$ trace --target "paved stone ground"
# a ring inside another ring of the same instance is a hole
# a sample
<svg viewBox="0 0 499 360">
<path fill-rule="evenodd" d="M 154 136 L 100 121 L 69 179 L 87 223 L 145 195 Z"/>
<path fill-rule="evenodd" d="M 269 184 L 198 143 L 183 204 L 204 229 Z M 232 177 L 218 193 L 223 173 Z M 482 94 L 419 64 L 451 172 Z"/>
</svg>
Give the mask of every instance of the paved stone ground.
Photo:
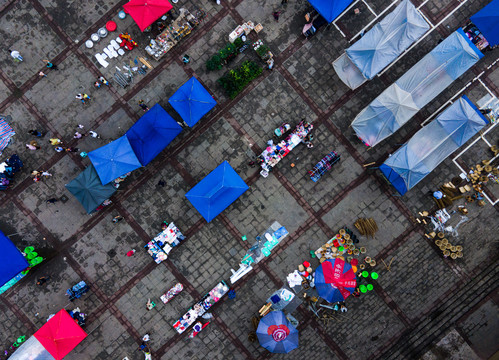
<svg viewBox="0 0 499 360">
<path fill-rule="evenodd" d="M 483 59 L 431 102 L 397 133 L 369 151 L 358 141 L 349 125 L 358 112 L 434 47 L 489 1 L 485 0 L 426 1 L 421 10 L 433 24 L 442 23 L 383 75 L 351 92 L 338 78 L 330 64 L 348 47 L 353 36 L 375 18 L 370 9 L 380 14 L 391 2 L 387 0 L 368 0 L 355 5 L 361 12 L 355 16 L 353 8 L 336 22 L 346 38 L 334 27 L 307 40 L 300 36 L 304 15 L 310 7 L 306 0 L 293 0 L 283 9 L 278 0 L 223 0 L 219 7 L 213 0 L 181 0 L 174 7 L 201 8 L 208 14 L 199 27 L 186 39 L 144 75 L 136 75 L 130 87 L 91 88 L 100 74 L 111 79 L 114 69 L 144 54 L 148 35 L 140 32 L 130 17 L 118 21 L 118 12 L 126 1 L 0 0 L 0 34 L 6 48 L 20 50 L 26 61 L 15 64 L 6 50 L 0 58 L 0 114 L 10 115 L 16 134 L 1 160 L 17 152 L 26 165 L 10 190 L 0 193 L 0 228 L 20 249 L 33 244 L 46 261 L 0 298 L 0 346 L 7 348 L 17 336 L 33 334 L 57 309 L 78 306 L 88 314 L 87 337 L 66 359 L 142 359 L 136 349 L 144 332 L 150 332 L 153 359 L 265 359 L 269 358 L 380 359 L 486 359 L 498 354 L 498 206 L 468 204 L 470 213 L 452 242 L 464 246 L 465 258 L 455 261 L 443 259 L 434 244 L 423 237 L 425 229 L 413 220 L 418 212 L 434 207 L 427 193 L 460 173 L 451 156 L 402 198 L 376 172 L 361 165 L 372 162 L 379 164 L 419 129 L 421 124 L 458 92 L 476 102 L 488 93 L 476 77 L 499 97 L 499 50 L 487 53 Z M 357 217 L 374 217 L 380 229 L 375 239 L 360 238 L 360 242 L 378 262 L 376 269 L 380 276 L 373 291 L 357 299 L 348 299 L 349 312 L 326 326 L 302 305 L 293 314 L 299 322 L 300 347 L 287 355 L 272 355 L 248 338 L 250 320 L 271 293 L 283 285 L 287 274 L 305 259 L 319 265 L 308 255 L 344 226 L 352 227 Z M 184 130 L 151 164 L 132 173 L 113 198 L 112 205 L 90 216 L 63 187 L 90 163 L 72 154 L 56 154 L 46 140 L 54 136 L 87 152 L 119 137 L 142 115 L 137 100 L 161 104 L 175 119 L 181 120 L 167 101 L 179 86 L 193 75 L 199 78 L 219 104 L 193 128 Z M 254 270 L 235 285 L 236 300 L 224 299 L 213 308 L 214 320 L 197 338 L 189 340 L 170 326 L 221 278 L 227 280 L 253 239 L 277 219 L 291 234 Z M 235 99 L 230 101 L 216 81 L 226 71 L 247 59 L 258 59 L 249 49 L 223 70 L 208 73 L 204 62 L 228 41 L 228 33 L 245 19 L 262 23 L 264 29 L 258 36 L 267 43 L 277 58 L 273 72 L 266 71 Z M 185 193 L 224 160 L 228 161 L 251 188 L 209 225 L 185 198 Z M 281 162 L 266 180 L 247 164 L 260 152 L 276 127 L 285 120 L 294 123 L 306 117 L 315 123 L 315 148 L 299 147 Z M 118 22 L 118 30 L 129 32 L 141 46 L 104 70 L 94 61 L 93 51 L 82 44 L 111 18 Z M 173 250 L 170 259 L 157 266 L 141 247 L 160 230 L 162 220 L 174 221 L 188 237 L 184 244 Z M 308 179 L 307 171 L 331 149 L 341 153 L 341 162 L 317 184 Z M 479 140 L 456 161 L 464 170 L 492 156 L 483 140 Z M 92 291 L 71 305 L 63 293 L 68 287 L 82 279 L 89 283 Z M 49 131 L 37 152 L 25 150 L 31 128 Z M 167 306 L 158 297 L 176 282 L 183 282 L 185 290 Z M 97 131 L 102 139 L 71 139 L 78 123 Z M 34 184 L 28 175 L 32 169 L 50 170 L 54 177 Z M 92 103 L 84 107 L 73 96 L 82 90 L 93 95 Z M 486 192 L 494 203 L 499 196 L 499 185 L 488 183 Z M 60 66 L 58 71 L 45 71 L 41 59 L 49 59 Z M 43 289 L 35 286 L 36 277 L 49 274 L 52 278 Z M 486 135 L 488 141 L 498 145 L 498 126 Z M 144 305 L 149 297 L 158 304 L 151 312 Z M 182 66 L 182 54 L 190 54 L 192 63 Z M 283 11 L 278 23 L 271 18 L 274 10 Z M 115 225 L 110 220 L 118 214 L 126 219 Z M 380 264 L 393 260 L 390 272 Z M 124 256 L 132 248 L 138 249 L 134 257 Z M 449 224 L 456 225 L 461 218 L 455 214 Z M 45 204 L 50 197 L 61 199 L 55 204 Z M 45 79 L 37 75 L 42 69 L 49 75 Z M 156 186 L 160 179 L 166 180 L 166 187 Z"/>
</svg>

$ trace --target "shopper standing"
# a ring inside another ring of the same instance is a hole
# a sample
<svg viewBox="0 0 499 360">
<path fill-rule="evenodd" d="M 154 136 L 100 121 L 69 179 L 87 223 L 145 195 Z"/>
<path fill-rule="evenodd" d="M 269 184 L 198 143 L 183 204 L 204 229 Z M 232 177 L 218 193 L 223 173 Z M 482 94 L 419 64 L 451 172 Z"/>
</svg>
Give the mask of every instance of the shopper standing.
<svg viewBox="0 0 499 360">
<path fill-rule="evenodd" d="M 48 60 L 41 60 L 46 63 L 46 67 L 53 70 L 58 70 L 58 66 Z"/>
</svg>

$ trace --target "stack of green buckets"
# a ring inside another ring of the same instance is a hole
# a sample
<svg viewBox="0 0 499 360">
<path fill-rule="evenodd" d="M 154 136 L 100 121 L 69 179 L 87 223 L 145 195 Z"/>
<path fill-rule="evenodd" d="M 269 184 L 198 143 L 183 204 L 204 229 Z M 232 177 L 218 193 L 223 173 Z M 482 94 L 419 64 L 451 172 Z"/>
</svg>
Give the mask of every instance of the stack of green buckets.
<svg viewBox="0 0 499 360">
<path fill-rule="evenodd" d="M 368 285 L 361 284 L 360 286 L 359 284 L 359 289 L 362 293 L 366 293 L 368 291 L 372 291 L 374 287 L 373 286 L 372 284 L 366 284 Z M 377 280 L 378 278 L 378 274 L 375 272 L 371 272 L 370 276 L 373 280 Z M 369 272 L 364 270 L 361 274 L 362 277 L 367 278 L 369 277 Z"/>
<path fill-rule="evenodd" d="M 33 246 L 29 246 L 24 249 L 24 253 L 26 254 L 26 257 L 30 266 L 31 267 L 35 266 L 39 264 L 43 261 L 43 258 L 39 256 L 38 257 L 38 253 L 34 251 L 34 247 Z"/>
</svg>

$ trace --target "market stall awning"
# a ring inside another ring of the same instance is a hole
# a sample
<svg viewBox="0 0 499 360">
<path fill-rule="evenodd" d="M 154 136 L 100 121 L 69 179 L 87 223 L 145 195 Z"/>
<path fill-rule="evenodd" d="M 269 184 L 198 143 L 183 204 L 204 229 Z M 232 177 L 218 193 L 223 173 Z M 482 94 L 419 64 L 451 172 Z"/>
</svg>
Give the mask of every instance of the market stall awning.
<svg viewBox="0 0 499 360">
<path fill-rule="evenodd" d="M 159 104 L 156 104 L 139 119 L 125 134 L 127 137 L 140 163 L 145 166 L 155 158 L 183 129 Z"/>
<path fill-rule="evenodd" d="M 29 265 L 26 259 L 18 249 L 4 233 L 0 231 L 0 287 L 2 286 L 18 274 L 29 266 Z"/>
<path fill-rule="evenodd" d="M 486 119 L 467 97 L 463 96 L 451 105 L 432 122 L 418 131 L 412 138 L 385 161 L 379 168 L 400 194 L 404 194 L 438 166 L 444 159 L 455 151 L 488 123 Z"/>
<path fill-rule="evenodd" d="M 202 180 L 187 193 L 186 197 L 208 222 L 212 220 L 232 203 L 249 188 L 227 161 L 225 161 L 215 169 Z"/>
<path fill-rule="evenodd" d="M 136 23 L 139 27 L 142 32 L 150 25 L 155 21 L 173 8 L 173 6 L 166 0 L 131 0 L 123 6 L 124 10 L 134 19 Z"/>
<path fill-rule="evenodd" d="M 5 118 L 4 117 L 0 117 L 0 155 L 1 155 L 3 151 L 8 145 L 10 141 L 11 137 L 15 135 L 15 133 L 12 127 L 7 123 Z"/>
<path fill-rule="evenodd" d="M 77 346 L 87 335 L 85 331 L 79 326 L 66 310 L 62 309 L 49 320 L 33 335 L 56 360 L 59 360 L 63 358 Z"/>
<path fill-rule="evenodd" d="M 197 122 L 217 104 L 215 100 L 211 95 L 194 76 L 185 83 L 169 98 L 169 102 L 186 123 L 190 127 L 194 126 Z"/>
<path fill-rule="evenodd" d="M 317 291 L 320 297 L 331 303 L 343 301 L 354 291 L 357 283 L 355 274 L 350 264 L 338 258 L 334 259 L 335 260 L 329 259 L 320 264 L 315 273 L 315 283 Z"/>
<path fill-rule="evenodd" d="M 499 0 L 494 0 L 486 6 L 481 10 L 471 17 L 471 21 L 475 24 L 484 36 L 491 46 L 499 45 Z"/>
<path fill-rule="evenodd" d="M 298 330 L 291 324 L 282 311 L 271 311 L 260 320 L 256 332 L 260 345 L 272 353 L 287 353 L 299 347 L 299 341 Z"/>
<path fill-rule="evenodd" d="M 113 195 L 116 191 L 116 189 L 112 184 L 102 185 L 102 184 L 96 170 L 92 164 L 91 164 L 74 179 L 70 183 L 66 184 L 66 187 L 82 205 L 89 214 L 92 212 L 107 199 Z"/>
<path fill-rule="evenodd" d="M 395 9 L 354 44 L 345 50 L 347 58 L 333 63 L 336 72 L 342 81 L 350 87 L 355 88 L 366 80 L 370 80 L 395 59 L 414 42 L 422 36 L 429 28 L 428 24 L 420 13 L 409 0 L 403 0 Z M 350 65 L 356 67 L 361 74 L 361 78 L 357 81 L 358 75 L 355 69 L 349 69 Z"/>
<path fill-rule="evenodd" d="M 142 166 L 141 165 L 134 152 L 126 135 L 124 135 L 116 140 L 89 153 L 88 156 L 95 168 L 103 185 L 107 184 L 117 178 Z"/>
<path fill-rule="evenodd" d="M 308 0 L 311 5 L 330 23 L 338 17 L 354 0 Z"/>
<path fill-rule="evenodd" d="M 481 59 L 483 55 L 464 33 L 462 29 L 458 29 L 448 37 L 417 63 L 359 113 L 352 123 L 353 128 L 357 135 L 361 139 L 369 146 L 374 146 L 395 132 L 414 116 L 417 112 Z"/>
</svg>

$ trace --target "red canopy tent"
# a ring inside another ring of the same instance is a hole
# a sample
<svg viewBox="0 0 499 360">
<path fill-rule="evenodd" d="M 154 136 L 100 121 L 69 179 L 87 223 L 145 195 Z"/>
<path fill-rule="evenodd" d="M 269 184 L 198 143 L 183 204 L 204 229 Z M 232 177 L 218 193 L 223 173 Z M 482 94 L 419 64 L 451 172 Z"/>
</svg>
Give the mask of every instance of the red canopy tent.
<svg viewBox="0 0 499 360">
<path fill-rule="evenodd" d="M 143 31 L 156 20 L 163 15 L 172 9 L 173 7 L 168 0 L 131 0 L 123 6 L 125 12 L 129 14 L 135 21 L 141 30 Z"/>
<path fill-rule="evenodd" d="M 86 333 L 64 309 L 62 309 L 56 314 L 33 335 L 56 360 L 62 359 L 78 345 L 87 335 Z"/>
</svg>

